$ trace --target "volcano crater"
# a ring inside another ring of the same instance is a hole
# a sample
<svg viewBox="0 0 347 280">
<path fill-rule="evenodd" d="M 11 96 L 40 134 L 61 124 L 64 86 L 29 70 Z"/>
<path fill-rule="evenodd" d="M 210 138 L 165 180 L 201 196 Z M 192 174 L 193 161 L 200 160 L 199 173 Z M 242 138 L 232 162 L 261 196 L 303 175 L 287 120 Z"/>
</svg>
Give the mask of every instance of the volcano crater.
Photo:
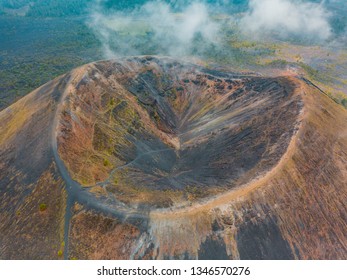
<svg viewBox="0 0 347 280">
<path fill-rule="evenodd" d="M 78 78 L 71 81 L 62 102 L 57 135 L 58 153 L 67 168 L 72 179 L 98 197 L 110 197 L 129 205 L 156 208 L 164 208 L 180 205 L 186 205 L 218 195 L 245 184 L 264 174 L 273 168 L 285 153 L 292 138 L 298 127 L 303 104 L 294 84 L 288 77 L 264 77 L 248 73 L 244 74 L 206 68 L 199 65 L 179 61 L 171 58 L 146 56 L 96 62 L 75 70 Z"/>
</svg>

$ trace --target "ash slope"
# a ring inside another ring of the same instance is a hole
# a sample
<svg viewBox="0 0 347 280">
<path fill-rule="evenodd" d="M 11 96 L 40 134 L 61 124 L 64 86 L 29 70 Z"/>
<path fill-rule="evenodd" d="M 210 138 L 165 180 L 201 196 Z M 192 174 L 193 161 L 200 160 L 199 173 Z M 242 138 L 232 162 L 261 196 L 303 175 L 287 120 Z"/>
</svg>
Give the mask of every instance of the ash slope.
<svg viewBox="0 0 347 280">
<path fill-rule="evenodd" d="M 314 87 L 298 77 L 261 77 L 211 70 L 167 58 L 140 57 L 106 62 L 99 62 L 84 66 L 45 85 L 0 113 L 1 126 L 0 149 L 0 256 L 4 259 L 41 259 L 68 258 L 91 259 L 167 258 L 234 259 L 331 259 L 347 257 L 346 223 L 347 149 L 346 111 L 335 104 Z M 44 212 L 39 209 L 42 204 L 48 205 Z"/>
</svg>

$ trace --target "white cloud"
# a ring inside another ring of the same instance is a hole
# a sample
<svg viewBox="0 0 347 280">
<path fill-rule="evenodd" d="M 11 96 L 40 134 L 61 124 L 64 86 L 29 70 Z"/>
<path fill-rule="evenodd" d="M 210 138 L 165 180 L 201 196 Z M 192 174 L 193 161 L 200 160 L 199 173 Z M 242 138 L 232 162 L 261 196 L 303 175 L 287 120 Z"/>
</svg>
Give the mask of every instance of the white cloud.
<svg viewBox="0 0 347 280">
<path fill-rule="evenodd" d="M 304 2 L 297 0 L 250 0 L 249 6 L 249 10 L 241 20 L 241 28 L 248 32 L 255 34 L 262 34 L 272 32 L 276 32 L 283 36 L 294 36 L 292 35 L 304 36 L 321 40 L 327 39 L 332 34 L 328 20 L 329 15 L 322 4 Z"/>
<path fill-rule="evenodd" d="M 199 1 L 194 2 L 188 5 L 184 6 L 180 13 L 173 13 L 172 6 L 162 1 L 150 1 L 138 9 L 130 13 L 121 12 L 116 12 L 112 14 L 107 14 L 97 7 L 92 11 L 92 20 L 89 24 L 104 46 L 105 56 L 107 58 L 118 55 L 128 54 L 142 54 L 141 52 L 146 49 L 143 45 L 145 42 L 133 35 L 134 41 L 125 41 L 131 39 L 119 35 L 141 29 L 141 27 L 148 32 L 152 33 L 150 42 L 160 54 L 175 55 L 189 55 L 192 49 L 194 40 L 198 35 L 202 39 L 199 47 L 203 48 L 205 44 L 212 44 L 217 43 L 219 36 L 220 25 L 211 19 L 209 11 L 207 6 Z M 118 51 L 111 51 L 115 49 L 116 44 Z"/>
<path fill-rule="evenodd" d="M 150 54 L 180 56 L 199 55 L 204 54 L 212 49 L 223 50 L 227 41 L 225 30 L 229 27 L 225 22 L 213 20 L 212 14 L 227 10 L 216 4 L 206 4 L 203 0 L 183 1 L 185 4 L 176 5 L 176 9 L 166 1 L 161 0 L 149 1 L 132 11 L 126 10 L 115 11 L 104 9 L 102 0 L 95 0 L 94 4 L 90 9 L 90 18 L 89 25 L 102 44 L 105 58 L 111 58 L 117 56 Z M 249 0 L 248 10 L 241 16 L 239 29 L 253 39 L 267 37 L 278 36 L 283 39 L 300 38 L 320 41 L 328 39 L 332 34 L 329 22 L 329 13 L 325 10 L 325 5 L 301 0 Z M 230 15 L 231 22 L 237 18 Z M 194 40 L 199 37 L 198 43 Z"/>
<path fill-rule="evenodd" d="M 169 53 L 183 53 L 191 48 L 195 36 L 199 34 L 205 42 L 213 42 L 218 39 L 217 35 L 220 27 L 210 19 L 209 13 L 207 8 L 204 4 L 197 2 L 193 3 L 188 6 L 178 15 L 173 13 L 169 5 L 161 2 L 149 2 L 143 6 L 142 10 L 143 10 L 149 23 L 150 27 L 154 32 L 156 38 L 164 48 L 168 48 Z"/>
</svg>

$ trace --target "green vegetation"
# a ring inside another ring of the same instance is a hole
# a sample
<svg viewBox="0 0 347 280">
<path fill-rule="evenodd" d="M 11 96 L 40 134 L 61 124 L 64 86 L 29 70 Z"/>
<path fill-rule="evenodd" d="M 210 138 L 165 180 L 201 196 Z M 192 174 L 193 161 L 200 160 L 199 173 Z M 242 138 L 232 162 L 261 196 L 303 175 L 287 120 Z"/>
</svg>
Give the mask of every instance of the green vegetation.
<svg viewBox="0 0 347 280">
<path fill-rule="evenodd" d="M 109 104 L 112 108 L 115 104 L 115 99 L 113 98 L 112 97 L 109 103 Z"/>
<path fill-rule="evenodd" d="M 111 165 L 110 161 L 108 159 L 104 159 L 103 164 L 106 168 L 107 167 Z"/>
<path fill-rule="evenodd" d="M 85 14 L 87 5 L 90 4 L 91 0 L 71 0 L 67 1 L 47 0 L 29 0 L 4 0 L 1 7 L 0 3 L 0 11 L 10 13 L 16 13 L 16 11 L 25 11 L 24 14 L 28 17 L 48 17 L 46 16 L 55 17 L 60 17 Z M 30 2 L 30 7 L 28 6 Z"/>
<path fill-rule="evenodd" d="M 63 255 L 63 251 L 61 250 L 59 250 L 57 254 L 58 254 L 58 257 L 62 257 Z"/>
<path fill-rule="evenodd" d="M 92 0 L 70 0 L 68 1 L 56 0 L 4 0 L 0 4 L 0 14 L 5 13 L 12 14 L 18 11 L 23 10 L 27 11 L 24 16 L 31 17 L 55 17 L 78 16 L 87 14 L 88 10 L 92 3 L 96 2 Z M 108 0 L 102 2 L 104 8 L 111 9 L 111 10 L 128 9 L 134 8 L 135 6 L 144 4 L 145 0 Z M 28 7 L 30 2 L 30 8 Z"/>
<path fill-rule="evenodd" d="M 58 76 L 86 63 L 102 58 L 99 42 L 91 32 L 86 27 L 83 19 L 40 19 L 17 17 L 0 16 L 1 41 L 0 54 L 0 110 L 6 107 L 35 89 Z"/>
<path fill-rule="evenodd" d="M 39 206 L 39 210 L 42 212 L 46 210 L 47 209 L 47 205 L 45 203 L 41 203 Z"/>
</svg>

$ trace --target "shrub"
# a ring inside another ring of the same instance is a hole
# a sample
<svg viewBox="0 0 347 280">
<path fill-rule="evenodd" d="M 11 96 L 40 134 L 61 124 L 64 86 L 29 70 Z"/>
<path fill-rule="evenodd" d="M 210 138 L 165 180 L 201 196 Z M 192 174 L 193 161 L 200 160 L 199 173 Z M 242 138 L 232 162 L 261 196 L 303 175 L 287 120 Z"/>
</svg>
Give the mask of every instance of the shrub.
<svg viewBox="0 0 347 280">
<path fill-rule="evenodd" d="M 106 166 L 104 167 L 110 166 L 110 161 L 108 159 L 104 159 L 103 165 Z"/>
<path fill-rule="evenodd" d="M 47 209 L 47 205 L 45 203 L 41 203 L 39 206 L 39 210 L 41 211 L 45 211 Z"/>
<path fill-rule="evenodd" d="M 342 99 L 341 103 L 347 110 L 347 100 L 345 97 L 344 99 Z"/>
</svg>

